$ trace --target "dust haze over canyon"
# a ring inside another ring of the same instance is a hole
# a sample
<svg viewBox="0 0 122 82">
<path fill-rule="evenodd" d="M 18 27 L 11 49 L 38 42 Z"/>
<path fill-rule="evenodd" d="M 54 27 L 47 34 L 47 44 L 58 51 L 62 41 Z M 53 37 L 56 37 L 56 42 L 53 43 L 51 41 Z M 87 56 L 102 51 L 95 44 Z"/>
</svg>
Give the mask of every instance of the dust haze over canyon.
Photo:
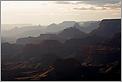
<svg viewBox="0 0 122 82">
<path fill-rule="evenodd" d="M 79 1 L 1 1 L 1 60 L 1 80 L 4 81 L 121 81 L 121 0 L 81 0 Z"/>
<path fill-rule="evenodd" d="M 2 48 L 2 54 L 1 58 L 2 64 L 2 80 L 5 81 L 59 81 L 120 81 L 121 79 L 121 19 L 103 19 L 99 21 L 75 22 L 77 21 L 65 21 L 61 23 L 57 24 L 54 23 L 47 26 L 35 25 L 21 25 L 3 25 L 3 27 L 6 26 L 15 26 L 17 27 L 7 31 L 2 31 Z"/>
</svg>

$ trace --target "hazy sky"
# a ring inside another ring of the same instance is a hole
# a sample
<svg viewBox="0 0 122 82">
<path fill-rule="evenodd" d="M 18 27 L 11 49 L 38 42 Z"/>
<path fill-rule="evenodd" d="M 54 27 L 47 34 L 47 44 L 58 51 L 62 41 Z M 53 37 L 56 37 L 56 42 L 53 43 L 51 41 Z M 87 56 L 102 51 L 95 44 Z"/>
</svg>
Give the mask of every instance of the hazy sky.
<svg viewBox="0 0 122 82">
<path fill-rule="evenodd" d="M 36 24 L 47 25 L 53 23 L 59 23 L 63 21 L 85 21 L 96 20 L 100 20 L 106 18 L 120 18 L 121 16 L 121 11 L 120 7 L 121 3 L 120 1 L 122 0 L 83 0 L 79 1 L 1 1 L 1 20 L 2 24 Z"/>
</svg>

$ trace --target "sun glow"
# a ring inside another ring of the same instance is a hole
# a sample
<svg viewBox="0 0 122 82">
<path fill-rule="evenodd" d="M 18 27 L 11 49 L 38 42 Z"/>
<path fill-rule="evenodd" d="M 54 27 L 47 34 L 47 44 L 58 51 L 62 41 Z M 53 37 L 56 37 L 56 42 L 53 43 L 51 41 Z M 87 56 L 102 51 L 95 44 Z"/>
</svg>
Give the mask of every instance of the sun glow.
<svg viewBox="0 0 122 82">
<path fill-rule="evenodd" d="M 79 1 L 64 1 L 62 4 L 60 0 L 57 4 L 56 1 L 2 1 L 1 4 L 1 23 L 4 24 L 35 24 L 48 25 L 52 23 L 59 23 L 63 21 L 82 21 L 99 20 L 105 18 L 113 18 L 120 17 L 121 11 L 121 10 L 117 9 L 119 10 L 113 9 L 109 10 L 99 9 L 101 8 L 94 5 L 82 3 Z"/>
</svg>

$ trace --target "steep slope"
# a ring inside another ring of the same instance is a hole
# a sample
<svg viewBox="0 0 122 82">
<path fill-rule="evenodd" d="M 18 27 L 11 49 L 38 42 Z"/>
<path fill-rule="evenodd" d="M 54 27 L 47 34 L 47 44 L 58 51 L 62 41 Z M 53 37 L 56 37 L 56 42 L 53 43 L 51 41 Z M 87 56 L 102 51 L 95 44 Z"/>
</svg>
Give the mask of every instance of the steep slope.
<svg viewBox="0 0 122 82">
<path fill-rule="evenodd" d="M 69 39 L 78 38 L 82 38 L 86 36 L 86 34 L 85 33 L 80 31 L 80 30 L 76 28 L 76 26 L 75 26 L 73 27 L 72 27 L 65 29 L 58 34 L 59 36 L 64 38 L 65 39 Z M 76 25 L 76 24 L 75 23 L 75 25 Z"/>
<path fill-rule="evenodd" d="M 81 22 L 77 23 L 81 26 L 80 27 L 79 29 L 84 32 L 87 33 L 89 33 L 94 30 L 98 28 L 99 26 L 100 21 L 88 21 L 86 22 Z"/>
<path fill-rule="evenodd" d="M 102 37 L 110 38 L 116 33 L 120 32 L 121 30 L 121 19 L 106 19 L 102 20 L 99 26 L 99 28 L 91 32 L 91 33 L 89 34 L 95 36 L 93 35 L 97 36 Z"/>
</svg>

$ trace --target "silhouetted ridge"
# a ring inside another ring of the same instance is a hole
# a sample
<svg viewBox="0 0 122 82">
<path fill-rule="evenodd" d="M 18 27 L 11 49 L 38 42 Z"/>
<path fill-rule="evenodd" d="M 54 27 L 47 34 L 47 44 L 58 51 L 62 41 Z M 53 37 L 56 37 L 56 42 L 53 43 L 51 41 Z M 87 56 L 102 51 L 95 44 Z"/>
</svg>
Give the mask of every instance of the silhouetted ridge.
<svg viewBox="0 0 122 82">
<path fill-rule="evenodd" d="M 106 19 L 102 20 L 99 26 L 100 27 L 89 34 L 94 35 L 102 37 L 110 38 L 116 33 L 120 32 L 121 30 L 121 19 Z"/>
<path fill-rule="evenodd" d="M 87 31 L 87 29 L 93 26 L 97 26 L 98 23 L 90 26 L 91 21 L 85 25 L 89 26 L 83 31 L 82 30 L 84 29 L 78 29 L 80 28 L 79 23 L 75 23 L 72 27 L 73 22 L 65 22 L 58 24 L 60 25 L 64 28 L 60 28 L 60 32 L 56 33 L 53 33 L 58 30 L 59 32 L 59 27 L 55 26 L 55 24 L 52 24 L 52 28 L 50 25 L 50 30 L 48 29 L 51 33 L 52 30 L 53 34 L 49 33 L 43 34 L 38 31 L 39 33 L 40 34 L 36 37 L 32 37 L 29 35 L 31 37 L 20 38 L 19 38 L 15 44 L 6 43 L 2 43 L 1 49 L 2 55 L 1 53 L 2 66 L 1 77 L 3 81 L 11 81 L 15 80 L 22 81 L 53 81 L 57 80 L 58 81 L 120 81 L 121 79 L 121 28 L 120 19 L 106 19 L 101 21 L 99 28 L 93 27 L 94 31 L 87 34 L 83 32 L 90 32 L 91 30 Z M 68 25 L 72 25 L 69 27 L 63 27 L 63 26 Z"/>
<path fill-rule="evenodd" d="M 17 39 L 16 43 L 19 44 L 38 44 L 45 40 L 56 40 L 62 42 L 63 40 L 64 39 L 60 37 L 55 34 L 40 34 L 40 36 L 36 37 L 29 37 Z"/>
<path fill-rule="evenodd" d="M 86 34 L 83 32 L 82 32 L 74 26 L 75 27 L 72 27 L 65 29 L 57 35 L 59 35 L 59 36 L 64 38 L 67 39 L 77 38 L 81 38 L 85 37 Z"/>
</svg>

